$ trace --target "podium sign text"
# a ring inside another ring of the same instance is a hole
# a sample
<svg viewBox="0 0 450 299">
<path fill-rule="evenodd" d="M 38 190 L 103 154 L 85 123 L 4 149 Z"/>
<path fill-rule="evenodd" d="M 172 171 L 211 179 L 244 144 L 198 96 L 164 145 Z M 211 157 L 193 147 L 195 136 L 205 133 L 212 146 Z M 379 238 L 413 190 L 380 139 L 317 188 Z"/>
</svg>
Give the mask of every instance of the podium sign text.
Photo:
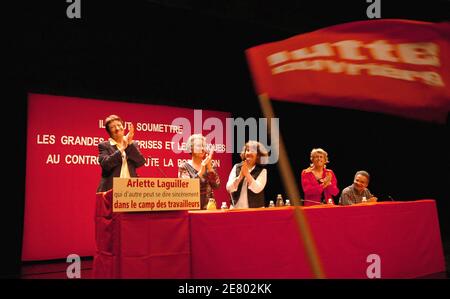
<svg viewBox="0 0 450 299">
<path fill-rule="evenodd" d="M 185 210 L 200 209 L 200 187 L 198 179 L 161 178 L 114 178 L 113 183 L 113 212 L 129 212 L 152 211 Z"/>
</svg>

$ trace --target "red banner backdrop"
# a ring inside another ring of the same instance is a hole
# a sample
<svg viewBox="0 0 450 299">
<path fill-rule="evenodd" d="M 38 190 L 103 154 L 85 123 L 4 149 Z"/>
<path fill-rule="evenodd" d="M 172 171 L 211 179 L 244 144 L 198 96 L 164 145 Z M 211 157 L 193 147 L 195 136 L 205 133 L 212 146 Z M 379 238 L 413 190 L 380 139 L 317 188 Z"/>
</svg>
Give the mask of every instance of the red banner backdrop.
<svg viewBox="0 0 450 299">
<path fill-rule="evenodd" d="M 300 35 L 281 41 L 260 45 L 247 50 L 247 57 L 253 77 L 256 90 L 260 94 L 266 93 L 273 99 L 378 112 L 430 121 L 445 123 L 450 106 L 450 23 L 432 23 L 402 20 L 370 20 L 343 24 Z"/>
<path fill-rule="evenodd" d="M 175 154 L 171 149 L 172 146 L 183 146 L 182 142 L 171 144 L 172 138 L 181 132 L 179 126 L 171 126 L 173 119 L 184 116 L 192 124 L 202 122 L 209 118 L 216 118 L 223 123 L 223 142 L 225 142 L 225 119 L 231 115 L 226 112 L 199 110 L 162 106 L 126 103 L 58 96 L 30 94 L 28 105 L 26 180 L 26 195 L 22 261 L 66 258 L 70 254 L 77 254 L 81 256 L 91 256 L 95 253 L 94 220 L 96 190 L 101 176 L 101 169 L 97 160 L 99 142 L 109 138 L 103 126 L 103 121 L 109 114 L 116 114 L 122 117 L 125 122 L 132 122 L 135 127 L 135 140 L 139 141 L 141 151 L 148 161 L 144 166 L 138 169 L 139 177 L 177 177 L 178 163 L 190 158 L 190 154 L 186 153 Z M 231 167 L 231 154 L 224 151 L 225 145 L 207 139 L 207 143 L 216 144 L 219 150 L 213 156 L 223 185 L 215 192 L 217 204 L 229 199 L 225 186 Z M 206 136 L 212 131 L 205 125 L 202 133 Z M 191 124 L 191 128 L 183 127 L 184 132 L 196 128 Z M 197 119 L 200 112 L 202 119 Z"/>
</svg>

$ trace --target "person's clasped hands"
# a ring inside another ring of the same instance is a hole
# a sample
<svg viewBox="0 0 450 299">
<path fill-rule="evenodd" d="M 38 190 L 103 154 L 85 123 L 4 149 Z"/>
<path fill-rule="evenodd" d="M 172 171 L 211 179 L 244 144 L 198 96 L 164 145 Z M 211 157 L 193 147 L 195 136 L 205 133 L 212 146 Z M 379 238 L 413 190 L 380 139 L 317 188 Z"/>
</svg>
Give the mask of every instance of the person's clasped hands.
<svg viewBox="0 0 450 299">
<path fill-rule="evenodd" d="M 210 151 L 205 153 L 205 157 L 202 161 L 201 166 L 202 164 L 202 168 L 206 168 L 208 171 L 212 171 L 212 160 L 214 152 L 214 146 L 211 146 L 211 147 Z"/>
</svg>

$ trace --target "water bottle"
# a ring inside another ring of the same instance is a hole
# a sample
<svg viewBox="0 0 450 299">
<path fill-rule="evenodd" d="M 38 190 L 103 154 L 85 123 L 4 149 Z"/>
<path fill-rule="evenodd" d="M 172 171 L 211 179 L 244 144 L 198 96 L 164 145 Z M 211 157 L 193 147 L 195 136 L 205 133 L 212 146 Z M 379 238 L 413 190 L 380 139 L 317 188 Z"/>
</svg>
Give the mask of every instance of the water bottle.
<svg viewBox="0 0 450 299">
<path fill-rule="evenodd" d="M 284 202 L 281 194 L 278 194 L 277 197 L 276 202 L 276 206 L 279 207 L 284 206 Z"/>
<path fill-rule="evenodd" d="M 367 200 L 365 196 L 363 197 L 362 198 L 362 202 L 367 202 Z"/>
<path fill-rule="evenodd" d="M 228 209 L 227 204 L 226 202 L 222 202 L 221 209 L 224 210 Z"/>
<path fill-rule="evenodd" d="M 286 199 L 285 206 L 291 206 L 290 200 L 288 199 Z"/>
<path fill-rule="evenodd" d="M 334 205 L 334 202 L 332 198 L 329 198 L 327 202 L 329 205 Z"/>
<path fill-rule="evenodd" d="M 275 205 L 273 200 L 270 200 L 269 205 L 269 207 L 274 207 Z"/>
<path fill-rule="evenodd" d="M 214 198 L 209 198 L 209 200 L 207 206 L 207 210 L 216 210 L 216 203 Z"/>
</svg>

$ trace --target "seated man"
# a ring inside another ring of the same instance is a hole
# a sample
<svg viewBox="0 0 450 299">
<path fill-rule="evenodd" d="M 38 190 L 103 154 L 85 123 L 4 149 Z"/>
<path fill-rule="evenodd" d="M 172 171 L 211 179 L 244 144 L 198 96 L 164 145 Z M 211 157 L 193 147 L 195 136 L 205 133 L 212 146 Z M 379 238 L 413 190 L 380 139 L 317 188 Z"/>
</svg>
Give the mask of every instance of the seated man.
<svg viewBox="0 0 450 299">
<path fill-rule="evenodd" d="M 360 203 L 362 202 L 364 197 L 369 201 L 373 202 L 377 201 L 377 198 L 373 196 L 367 188 L 370 180 L 370 176 L 368 172 L 364 171 L 358 171 L 355 175 L 353 184 L 347 187 L 342 191 L 341 196 L 339 200 L 339 205 L 350 205 Z"/>
</svg>

